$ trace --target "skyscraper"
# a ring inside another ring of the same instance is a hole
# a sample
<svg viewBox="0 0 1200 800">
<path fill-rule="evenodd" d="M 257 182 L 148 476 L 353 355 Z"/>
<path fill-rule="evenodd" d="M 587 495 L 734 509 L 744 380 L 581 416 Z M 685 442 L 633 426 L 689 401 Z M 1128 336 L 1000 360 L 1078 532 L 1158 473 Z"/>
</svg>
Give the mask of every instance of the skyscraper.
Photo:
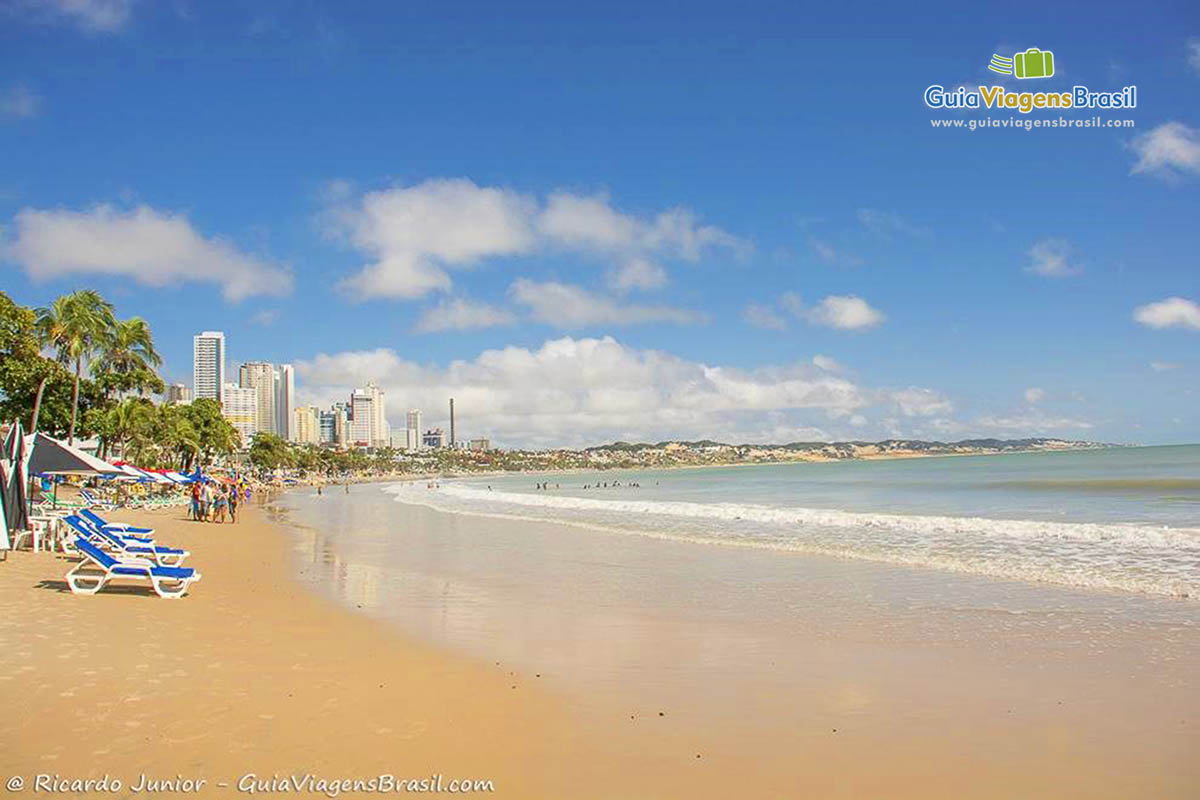
<svg viewBox="0 0 1200 800">
<path fill-rule="evenodd" d="M 233 426 L 238 432 L 241 438 L 241 445 L 243 449 L 249 447 L 252 439 L 257 430 L 258 409 L 257 405 L 258 395 L 255 389 L 247 387 L 241 387 L 234 384 L 226 384 L 223 388 L 224 400 L 222 404 L 222 414 Z"/>
<path fill-rule="evenodd" d="M 322 412 L 314 405 L 294 408 L 293 440 L 297 443 L 315 445 L 321 442 L 322 418 Z"/>
<path fill-rule="evenodd" d="M 352 392 L 350 399 L 350 428 L 349 443 L 358 446 L 371 446 L 373 442 L 374 432 L 376 421 L 374 406 L 374 395 L 365 389 L 357 389 Z"/>
<path fill-rule="evenodd" d="M 365 388 L 354 390 L 351 395 L 349 407 L 350 417 L 350 429 L 349 444 L 370 447 L 386 447 L 390 441 L 390 426 L 386 417 L 385 394 L 374 382 L 368 382 Z"/>
<path fill-rule="evenodd" d="M 195 399 L 208 398 L 223 402 L 223 392 L 225 385 L 225 337 L 223 332 L 206 331 L 194 336 L 193 347 L 194 364 L 193 371 L 193 395 Z"/>
<path fill-rule="evenodd" d="M 423 445 L 421 435 L 421 413 L 419 409 L 412 409 L 407 412 L 406 419 L 406 426 L 405 449 L 410 450 L 421 450 Z"/>
<path fill-rule="evenodd" d="M 276 399 L 276 379 L 274 365 L 268 362 L 248 362 L 241 365 L 239 372 L 239 387 L 254 389 L 257 397 L 257 409 L 256 432 L 279 434 Z"/>
<path fill-rule="evenodd" d="M 276 371 L 275 376 L 276 430 L 278 434 L 288 441 L 298 441 L 294 415 L 295 403 L 294 371 L 291 364 L 281 364 Z"/>
</svg>

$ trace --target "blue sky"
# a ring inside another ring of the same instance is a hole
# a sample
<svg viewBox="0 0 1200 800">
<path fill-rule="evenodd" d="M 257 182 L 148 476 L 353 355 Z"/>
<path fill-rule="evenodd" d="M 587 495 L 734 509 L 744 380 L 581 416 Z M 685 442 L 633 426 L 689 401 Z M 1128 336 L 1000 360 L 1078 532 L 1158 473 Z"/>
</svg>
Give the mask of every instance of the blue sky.
<svg viewBox="0 0 1200 800">
<path fill-rule="evenodd" d="M 154 326 L 169 378 L 190 381 L 191 334 L 224 329 L 232 358 L 296 362 L 300 397 L 323 405 L 370 378 L 387 388 L 392 422 L 416 405 L 437 425 L 445 397 L 455 394 L 468 430 L 510 444 L 587 444 L 614 438 L 700 437 L 747 440 L 1048 435 L 1139 442 L 1200 441 L 1200 306 L 1196 219 L 1200 210 L 1200 12 L 1186 4 L 1057 4 L 1051 20 L 935 2 L 881 11 L 876 4 L 708 3 L 524 3 L 350 4 L 17 0 L 0 11 L 0 284 L 19 301 L 37 305 L 73 288 L 94 287 Z M 922 103 L 926 86 L 1002 83 L 1012 90 L 1139 87 L 1137 109 L 1101 112 L 1102 119 L 1133 119 L 1133 129 L 933 130 L 931 118 L 1021 117 L 1013 112 L 934 112 Z M 986 70 L 989 57 L 1034 47 L 1053 50 L 1058 74 L 1044 81 L 1001 80 Z"/>
</svg>

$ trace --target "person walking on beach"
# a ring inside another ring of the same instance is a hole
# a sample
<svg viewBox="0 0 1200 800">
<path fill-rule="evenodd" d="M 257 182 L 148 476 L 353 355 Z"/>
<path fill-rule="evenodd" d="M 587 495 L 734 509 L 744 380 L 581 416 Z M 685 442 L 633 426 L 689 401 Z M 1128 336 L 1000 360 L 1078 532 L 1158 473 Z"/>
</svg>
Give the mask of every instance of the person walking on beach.
<svg viewBox="0 0 1200 800">
<path fill-rule="evenodd" d="M 219 524 L 223 524 L 228 503 L 224 487 L 214 489 L 213 514 L 213 522 Z"/>
<path fill-rule="evenodd" d="M 194 521 L 201 521 L 200 508 L 200 485 L 194 482 L 191 487 L 191 516 Z"/>
<path fill-rule="evenodd" d="M 239 491 L 236 485 L 229 488 L 228 504 L 230 523 L 233 524 L 237 522 L 236 517 L 239 497 Z"/>
</svg>

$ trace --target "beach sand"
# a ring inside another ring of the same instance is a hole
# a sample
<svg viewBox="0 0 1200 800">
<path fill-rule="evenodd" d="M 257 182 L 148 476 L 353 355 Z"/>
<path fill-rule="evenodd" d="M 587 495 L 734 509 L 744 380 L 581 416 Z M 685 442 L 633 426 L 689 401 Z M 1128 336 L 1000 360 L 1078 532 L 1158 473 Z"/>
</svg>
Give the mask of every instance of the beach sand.
<svg viewBox="0 0 1200 800">
<path fill-rule="evenodd" d="M 327 599 L 294 579 L 290 556 L 296 541 L 260 508 L 250 506 L 236 526 L 185 522 L 181 510 L 115 513 L 115 519 L 152 525 L 162 541 L 188 548 L 204 577 L 182 601 L 161 600 L 140 589 L 107 589 L 92 597 L 73 597 L 61 579 L 72 563 L 58 554 L 13 553 L 0 569 L 0 778 L 49 774 L 65 779 L 114 777 L 131 787 L 147 777 L 204 779 L 206 796 L 234 795 L 244 775 L 357 779 L 384 773 L 418 779 L 432 775 L 493 781 L 497 798 L 846 797 L 1190 797 L 1197 786 L 1195 701 L 1178 686 L 1155 686 L 1131 678 L 1127 698 L 1118 684 L 1085 673 L 1073 683 L 1069 660 L 1034 671 L 989 672 L 986 663 L 1013 655 L 932 648 L 885 630 L 814 642 L 805 675 L 736 675 L 712 692 L 712 705 L 727 717 L 702 712 L 704 692 L 672 691 L 670 674 L 661 675 L 663 707 L 622 697 L 572 697 L 569 681 L 443 649 Z M 655 645 L 693 658 L 685 626 L 676 640 Z M 1138 641 L 1123 656 L 1136 674 Z"/>
</svg>

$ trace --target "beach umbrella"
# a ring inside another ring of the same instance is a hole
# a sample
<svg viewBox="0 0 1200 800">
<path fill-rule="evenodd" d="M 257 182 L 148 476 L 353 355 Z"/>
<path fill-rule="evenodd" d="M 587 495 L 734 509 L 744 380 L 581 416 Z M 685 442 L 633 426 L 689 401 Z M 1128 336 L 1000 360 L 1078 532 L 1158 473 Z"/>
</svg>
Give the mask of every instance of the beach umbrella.
<svg viewBox="0 0 1200 800">
<path fill-rule="evenodd" d="M 11 540 L 9 536 L 8 517 L 8 506 L 7 489 L 9 466 L 7 459 L 0 458 L 0 549 L 7 550 L 11 549 Z"/>
<path fill-rule="evenodd" d="M 26 505 L 26 488 L 19 462 L 5 460 L 5 479 L 0 490 L 3 494 L 6 526 L 6 531 L 24 530 L 28 525 L 28 509 Z"/>
</svg>

